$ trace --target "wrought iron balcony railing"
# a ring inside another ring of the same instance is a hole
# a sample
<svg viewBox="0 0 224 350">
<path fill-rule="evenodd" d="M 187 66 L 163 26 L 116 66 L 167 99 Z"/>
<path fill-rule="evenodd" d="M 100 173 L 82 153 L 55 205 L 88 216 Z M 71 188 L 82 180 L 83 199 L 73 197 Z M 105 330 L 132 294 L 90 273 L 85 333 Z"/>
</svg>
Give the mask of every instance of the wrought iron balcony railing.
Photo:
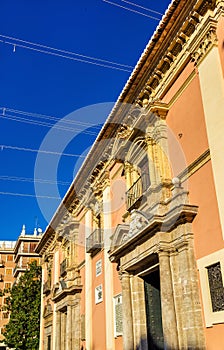
<svg viewBox="0 0 224 350">
<path fill-rule="evenodd" d="M 95 229 L 92 233 L 86 240 L 86 249 L 87 253 L 91 253 L 92 254 L 97 252 L 101 250 L 102 246 L 102 230 L 100 229 Z"/>
<path fill-rule="evenodd" d="M 126 193 L 126 200 L 127 210 L 131 210 L 132 209 L 139 203 L 142 198 L 144 192 L 146 191 L 150 184 L 149 175 L 143 173 L 138 179 L 129 189 Z"/>
<path fill-rule="evenodd" d="M 60 265 L 60 276 L 64 276 L 67 272 L 66 268 L 67 270 L 67 259 L 64 259 Z"/>
</svg>

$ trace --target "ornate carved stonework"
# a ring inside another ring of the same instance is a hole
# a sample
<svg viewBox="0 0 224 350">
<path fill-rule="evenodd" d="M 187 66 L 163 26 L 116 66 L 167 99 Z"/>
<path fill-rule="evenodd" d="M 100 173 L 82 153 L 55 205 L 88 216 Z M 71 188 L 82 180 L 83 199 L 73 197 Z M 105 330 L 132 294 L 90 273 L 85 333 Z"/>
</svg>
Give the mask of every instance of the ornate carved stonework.
<svg viewBox="0 0 224 350">
<path fill-rule="evenodd" d="M 144 228 L 148 223 L 149 222 L 148 219 L 145 214 L 137 210 L 133 210 L 131 213 L 130 219 L 130 223 L 129 230 L 127 234 L 123 236 L 122 243 L 126 241 L 130 238 L 132 237 Z"/>
<path fill-rule="evenodd" d="M 216 25 L 217 24 L 213 22 L 211 25 L 209 29 L 204 36 L 200 44 L 193 53 L 192 55 L 192 59 L 195 63 L 195 65 L 197 65 L 209 51 L 213 46 L 217 46 L 218 44 L 218 40 L 216 30 L 217 30 Z"/>
</svg>

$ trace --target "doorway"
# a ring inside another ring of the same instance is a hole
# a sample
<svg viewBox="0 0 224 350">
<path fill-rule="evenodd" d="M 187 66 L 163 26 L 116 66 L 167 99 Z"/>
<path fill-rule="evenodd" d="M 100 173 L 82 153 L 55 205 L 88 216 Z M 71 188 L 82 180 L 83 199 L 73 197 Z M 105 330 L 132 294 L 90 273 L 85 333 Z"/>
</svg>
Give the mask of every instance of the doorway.
<svg viewBox="0 0 224 350">
<path fill-rule="evenodd" d="M 160 286 L 160 280 L 159 267 L 157 269 L 143 277 L 144 283 L 145 300 L 146 316 L 147 333 L 148 345 L 148 350 L 164 350 L 164 339 L 162 325 L 161 301 Z"/>
</svg>

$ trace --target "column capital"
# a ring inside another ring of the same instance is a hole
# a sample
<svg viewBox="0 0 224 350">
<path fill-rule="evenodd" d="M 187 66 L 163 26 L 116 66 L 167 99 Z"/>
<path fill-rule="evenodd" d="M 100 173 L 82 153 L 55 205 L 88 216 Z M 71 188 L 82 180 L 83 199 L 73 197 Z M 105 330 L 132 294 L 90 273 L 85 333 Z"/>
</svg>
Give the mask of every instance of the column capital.
<svg viewBox="0 0 224 350">
<path fill-rule="evenodd" d="M 121 281 L 125 279 L 126 278 L 130 279 L 130 275 L 126 270 L 120 269 L 118 273 L 119 274 L 119 278 Z"/>
<path fill-rule="evenodd" d="M 168 104 L 165 103 L 160 101 L 161 100 L 155 100 L 151 102 L 150 102 L 149 106 L 149 110 L 150 112 L 155 114 L 158 117 L 165 120 L 167 115 L 169 111 L 169 107 Z"/>
</svg>

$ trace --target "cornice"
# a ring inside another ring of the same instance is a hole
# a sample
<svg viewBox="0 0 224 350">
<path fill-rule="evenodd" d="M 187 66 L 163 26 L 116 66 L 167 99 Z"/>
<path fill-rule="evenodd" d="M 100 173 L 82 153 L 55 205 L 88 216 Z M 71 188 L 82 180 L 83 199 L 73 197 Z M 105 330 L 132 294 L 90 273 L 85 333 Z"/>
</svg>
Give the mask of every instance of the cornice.
<svg viewBox="0 0 224 350">
<path fill-rule="evenodd" d="M 82 285 L 74 285 L 72 286 L 64 289 L 58 292 L 56 290 L 54 296 L 52 297 L 52 301 L 56 302 L 56 303 L 63 299 L 67 296 L 70 295 L 74 295 L 81 292 L 82 290 Z"/>
</svg>

